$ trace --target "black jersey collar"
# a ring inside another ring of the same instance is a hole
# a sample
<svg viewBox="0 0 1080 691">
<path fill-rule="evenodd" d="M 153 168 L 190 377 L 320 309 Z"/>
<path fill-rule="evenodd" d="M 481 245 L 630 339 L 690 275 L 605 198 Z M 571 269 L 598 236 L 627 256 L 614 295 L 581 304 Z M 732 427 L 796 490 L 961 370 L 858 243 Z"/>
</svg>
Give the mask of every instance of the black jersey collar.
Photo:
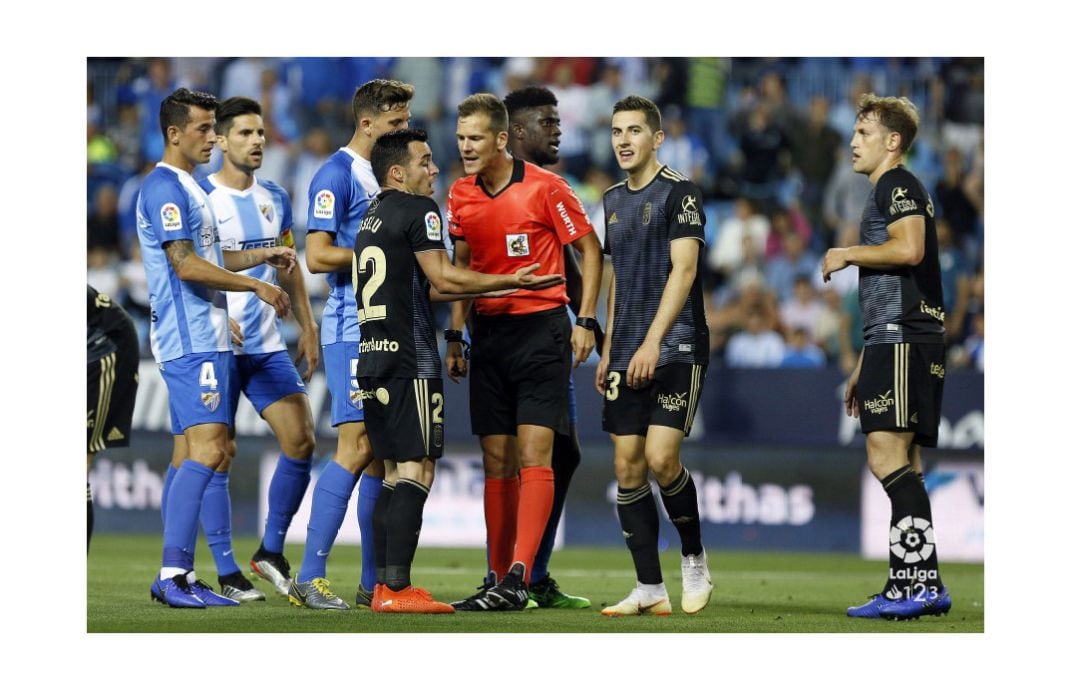
<svg viewBox="0 0 1080 691">
<path fill-rule="evenodd" d="M 626 181 L 626 189 L 631 194 L 641 193 L 653 184 L 660 176 L 663 171 L 669 167 L 665 164 L 662 164 L 655 174 L 646 184 L 639 188 L 635 189 L 631 188 L 629 184 L 629 177 Z"/>
<path fill-rule="evenodd" d="M 525 174 L 525 162 L 521 159 L 513 158 L 513 168 L 511 177 L 508 183 L 502 188 L 493 194 L 485 187 L 479 174 L 476 175 L 475 183 L 488 197 L 493 198 L 497 196 L 514 184 L 523 182 Z"/>
</svg>

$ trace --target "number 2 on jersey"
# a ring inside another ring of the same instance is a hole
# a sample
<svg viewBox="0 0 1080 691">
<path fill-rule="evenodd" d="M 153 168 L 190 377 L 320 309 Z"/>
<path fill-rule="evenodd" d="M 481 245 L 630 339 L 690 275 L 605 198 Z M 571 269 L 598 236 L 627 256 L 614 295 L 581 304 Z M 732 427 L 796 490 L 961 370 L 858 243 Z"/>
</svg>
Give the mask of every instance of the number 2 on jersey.
<svg viewBox="0 0 1080 691">
<path fill-rule="evenodd" d="M 369 263 L 372 267 L 371 275 L 364 284 L 361 293 L 362 306 L 358 306 L 358 320 L 360 324 L 370 320 L 380 320 L 386 318 L 386 305 L 371 304 L 372 298 L 385 281 L 386 277 L 387 263 L 385 254 L 382 249 L 376 246 L 368 246 L 361 253 L 356 268 L 357 281 L 363 280 L 359 276 L 368 273 Z"/>
</svg>

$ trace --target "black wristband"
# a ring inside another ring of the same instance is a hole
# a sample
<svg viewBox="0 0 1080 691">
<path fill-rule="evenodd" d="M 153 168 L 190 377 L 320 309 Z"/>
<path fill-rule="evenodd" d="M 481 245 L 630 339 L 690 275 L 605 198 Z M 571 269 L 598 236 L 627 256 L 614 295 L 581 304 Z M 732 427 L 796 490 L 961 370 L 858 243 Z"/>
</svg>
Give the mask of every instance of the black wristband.
<svg viewBox="0 0 1080 691">
<path fill-rule="evenodd" d="M 576 325 L 587 329 L 595 331 L 599 325 L 597 320 L 592 317 L 582 317 L 578 316 L 576 320 Z"/>
<path fill-rule="evenodd" d="M 463 336 L 463 332 L 459 330 L 454 330 L 448 329 L 444 331 L 444 338 L 447 343 L 452 343 L 454 342 L 461 343 L 464 341 Z"/>
</svg>

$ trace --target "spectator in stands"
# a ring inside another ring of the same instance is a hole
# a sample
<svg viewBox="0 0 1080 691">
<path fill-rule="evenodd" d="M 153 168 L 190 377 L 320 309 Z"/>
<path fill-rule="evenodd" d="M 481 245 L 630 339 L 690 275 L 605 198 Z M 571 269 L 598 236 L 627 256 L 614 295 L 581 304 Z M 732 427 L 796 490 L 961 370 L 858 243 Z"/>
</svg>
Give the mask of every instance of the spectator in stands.
<svg viewBox="0 0 1080 691">
<path fill-rule="evenodd" d="M 781 303 L 791 300 L 795 290 L 796 279 L 800 277 L 805 278 L 808 286 L 810 282 L 808 277 L 814 274 L 816 266 L 820 266 L 820 261 L 807 247 L 805 238 L 789 226 L 785 227 L 788 218 L 786 212 L 778 211 L 773 216 L 775 230 L 780 225 L 781 245 L 782 252 L 766 261 L 764 273 L 767 284 Z"/>
<path fill-rule="evenodd" d="M 94 201 L 87 222 L 87 242 L 88 248 L 100 247 L 111 253 L 119 252 L 119 230 L 117 210 L 117 189 L 111 185 L 103 185 L 97 188 Z M 94 280 L 93 285 L 98 286 L 100 291 L 110 295 L 115 295 L 115 291 L 111 291 L 101 283 Z"/>
<path fill-rule="evenodd" d="M 811 100 L 808 116 L 797 123 L 792 132 L 792 153 L 793 163 L 801 178 L 802 184 L 800 198 L 815 232 L 820 235 L 824 233 L 825 225 L 821 209 L 826 187 L 836 163 L 837 152 L 844 142 L 840 134 L 828 122 L 829 102 L 825 96 L 818 96 Z"/>
<path fill-rule="evenodd" d="M 783 338 L 776 332 L 768 328 L 765 315 L 761 311 L 755 310 L 749 313 L 745 329 L 734 334 L 727 343 L 724 359 L 727 366 L 735 368 L 766 368 L 779 366 L 784 356 L 785 346 Z"/>
<path fill-rule="evenodd" d="M 765 246 L 769 231 L 768 219 L 757 211 L 757 204 L 746 198 L 740 198 L 735 201 L 734 215 L 724 220 L 718 228 L 716 238 L 708 254 L 708 264 L 711 270 L 722 279 L 729 278 L 744 261 L 744 238 L 749 238 L 757 253 L 764 258 Z"/>
<path fill-rule="evenodd" d="M 780 319 L 785 336 L 789 338 L 795 330 L 804 330 L 808 335 L 814 332 L 821 317 L 826 308 L 824 304 L 813 287 L 810 277 L 811 273 L 802 273 L 795 278 L 791 295 L 780 303 Z"/>
<path fill-rule="evenodd" d="M 802 327 L 791 330 L 786 340 L 782 358 L 778 366 L 785 368 L 823 368 L 827 362 L 824 351 L 811 341 L 808 331 Z"/>
</svg>

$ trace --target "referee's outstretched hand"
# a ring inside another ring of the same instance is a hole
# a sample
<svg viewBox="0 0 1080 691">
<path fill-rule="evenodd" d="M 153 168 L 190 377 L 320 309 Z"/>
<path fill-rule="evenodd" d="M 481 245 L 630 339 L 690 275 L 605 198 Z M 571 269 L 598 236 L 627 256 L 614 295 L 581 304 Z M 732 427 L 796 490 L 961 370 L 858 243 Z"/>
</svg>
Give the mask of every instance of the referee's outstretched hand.
<svg viewBox="0 0 1080 691">
<path fill-rule="evenodd" d="M 529 290 L 540 290 L 564 283 L 566 279 L 561 274 L 541 275 L 535 275 L 534 272 L 540 267 L 540 263 L 535 263 L 518 270 L 514 275 L 517 281 L 517 285 L 521 288 Z"/>
</svg>

